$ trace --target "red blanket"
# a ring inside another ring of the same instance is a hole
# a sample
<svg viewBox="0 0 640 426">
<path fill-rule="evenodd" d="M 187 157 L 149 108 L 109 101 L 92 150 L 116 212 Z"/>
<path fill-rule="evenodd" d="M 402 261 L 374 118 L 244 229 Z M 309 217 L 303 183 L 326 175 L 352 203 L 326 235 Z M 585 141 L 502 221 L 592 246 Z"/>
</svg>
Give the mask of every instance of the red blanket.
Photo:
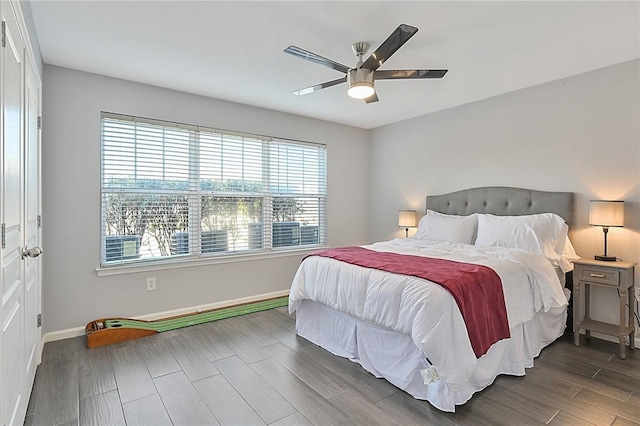
<svg viewBox="0 0 640 426">
<path fill-rule="evenodd" d="M 495 271 L 485 266 L 441 259 L 385 252 L 379 252 L 358 247 L 341 247 L 343 248 L 327 249 L 312 253 L 308 256 L 322 256 L 363 267 L 381 270 L 393 273 L 413 276 L 431 281 L 447 289 L 454 298 L 464 319 L 472 347 L 477 358 L 486 353 L 491 345 L 510 336 L 508 321 L 501 280 Z"/>
</svg>

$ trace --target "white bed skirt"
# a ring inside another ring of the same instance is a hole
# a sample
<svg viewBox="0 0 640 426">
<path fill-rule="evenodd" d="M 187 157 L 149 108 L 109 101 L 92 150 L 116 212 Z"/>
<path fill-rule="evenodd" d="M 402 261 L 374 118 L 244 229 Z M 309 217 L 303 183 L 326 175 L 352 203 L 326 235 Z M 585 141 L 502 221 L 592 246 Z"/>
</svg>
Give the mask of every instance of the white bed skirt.
<svg viewBox="0 0 640 426">
<path fill-rule="evenodd" d="M 464 386 L 458 389 L 452 389 L 442 380 L 436 380 L 426 385 L 420 371 L 432 367 L 426 357 L 414 344 L 410 336 L 386 329 L 335 310 L 323 304 L 304 299 L 297 310 L 296 330 L 299 335 L 338 356 L 344 357 L 356 362 L 376 377 L 383 378 L 418 399 L 429 401 L 435 408 L 454 413 L 456 405 L 464 404 L 475 393 L 490 385 L 499 374 L 524 376 L 526 368 L 533 368 L 533 359 L 539 355 L 542 349 L 563 334 L 566 324 L 566 307 L 552 309 L 545 313 L 538 313 L 532 320 L 511 329 L 511 338 L 496 343 L 480 358 L 472 375 Z"/>
</svg>

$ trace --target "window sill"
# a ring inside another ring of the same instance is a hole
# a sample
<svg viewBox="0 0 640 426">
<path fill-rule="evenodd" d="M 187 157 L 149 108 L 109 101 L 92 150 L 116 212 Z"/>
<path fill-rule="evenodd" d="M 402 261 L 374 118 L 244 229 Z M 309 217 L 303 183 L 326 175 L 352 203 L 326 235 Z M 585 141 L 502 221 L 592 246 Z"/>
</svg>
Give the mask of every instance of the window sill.
<svg viewBox="0 0 640 426">
<path fill-rule="evenodd" d="M 152 271 L 177 269 L 231 263 L 295 256 L 307 254 L 327 247 L 325 246 L 314 246 L 311 247 L 281 250 L 268 253 L 260 253 L 244 254 L 225 256 L 215 256 L 202 258 L 176 259 L 159 260 L 151 262 L 102 267 L 95 268 L 98 277 L 119 275 Z"/>
</svg>

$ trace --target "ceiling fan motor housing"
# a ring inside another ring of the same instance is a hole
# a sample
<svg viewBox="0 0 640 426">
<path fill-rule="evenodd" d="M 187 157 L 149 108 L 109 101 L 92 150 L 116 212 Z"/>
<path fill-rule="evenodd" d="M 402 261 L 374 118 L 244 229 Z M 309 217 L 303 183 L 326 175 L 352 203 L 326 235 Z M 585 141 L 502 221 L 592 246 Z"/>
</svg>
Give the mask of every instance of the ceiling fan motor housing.
<svg viewBox="0 0 640 426">
<path fill-rule="evenodd" d="M 349 87 L 348 92 L 349 96 L 359 99 L 367 98 L 375 93 L 373 79 L 374 73 L 366 68 L 358 67 L 358 68 L 350 70 L 348 74 L 348 85 Z"/>
</svg>

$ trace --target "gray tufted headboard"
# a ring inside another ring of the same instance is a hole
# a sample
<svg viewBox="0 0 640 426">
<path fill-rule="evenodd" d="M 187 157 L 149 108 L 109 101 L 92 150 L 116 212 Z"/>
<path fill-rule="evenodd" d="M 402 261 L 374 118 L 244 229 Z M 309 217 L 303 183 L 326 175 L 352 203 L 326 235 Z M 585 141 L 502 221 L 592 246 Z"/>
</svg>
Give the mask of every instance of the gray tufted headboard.
<svg viewBox="0 0 640 426">
<path fill-rule="evenodd" d="M 447 214 L 466 215 L 477 213 L 485 213 L 497 215 L 522 215 L 542 213 L 555 213 L 562 217 L 568 225 L 572 226 L 573 200 L 573 192 L 550 192 L 508 187 L 479 187 L 445 194 L 426 197 L 426 205 L 428 209 Z"/>
</svg>

